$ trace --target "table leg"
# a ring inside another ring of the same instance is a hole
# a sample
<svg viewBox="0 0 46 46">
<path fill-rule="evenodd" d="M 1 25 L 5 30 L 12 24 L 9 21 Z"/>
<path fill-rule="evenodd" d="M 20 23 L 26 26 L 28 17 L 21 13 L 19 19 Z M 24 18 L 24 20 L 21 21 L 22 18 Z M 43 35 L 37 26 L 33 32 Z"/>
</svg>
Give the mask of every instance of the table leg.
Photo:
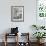
<svg viewBox="0 0 46 46">
<path fill-rule="evenodd" d="M 5 33 L 5 46 L 7 46 L 7 35 Z"/>
</svg>

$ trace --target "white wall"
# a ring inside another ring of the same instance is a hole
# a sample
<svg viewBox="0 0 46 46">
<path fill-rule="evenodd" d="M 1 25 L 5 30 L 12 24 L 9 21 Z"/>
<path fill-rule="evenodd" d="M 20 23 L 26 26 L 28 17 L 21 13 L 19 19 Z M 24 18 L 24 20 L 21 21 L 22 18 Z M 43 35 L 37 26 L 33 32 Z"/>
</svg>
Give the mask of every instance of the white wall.
<svg viewBox="0 0 46 46">
<path fill-rule="evenodd" d="M 29 28 L 31 24 L 36 24 L 36 0 L 35 1 L 33 0 L 20 0 L 22 1 L 18 0 L 3 0 L 5 1 L 1 0 L 0 3 L 0 33 L 1 33 L 5 30 L 3 29 L 14 27 L 18 26 L 21 30 L 18 31 L 25 32 L 23 31 L 28 32 L 30 31 Z M 24 22 L 11 22 L 11 6 L 24 6 Z"/>
<path fill-rule="evenodd" d="M 0 34 L 1 34 L 6 31 L 6 30 L 12 27 L 17 27 L 15 26 L 19 27 L 19 31 L 22 32 L 30 32 L 31 36 L 32 35 L 32 31 L 30 27 L 32 24 L 36 24 L 36 0 L 0 0 Z M 24 22 L 11 22 L 11 6 L 24 6 Z M 10 30 L 8 30 L 8 31 L 9 31 Z"/>
</svg>

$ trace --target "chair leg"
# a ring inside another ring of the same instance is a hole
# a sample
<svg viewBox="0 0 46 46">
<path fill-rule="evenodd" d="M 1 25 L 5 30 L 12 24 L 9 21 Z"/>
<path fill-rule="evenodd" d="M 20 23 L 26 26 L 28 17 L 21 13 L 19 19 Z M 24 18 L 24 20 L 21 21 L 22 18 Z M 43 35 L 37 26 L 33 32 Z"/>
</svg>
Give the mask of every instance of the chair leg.
<svg viewBox="0 0 46 46">
<path fill-rule="evenodd" d="M 4 43 L 5 41 L 5 46 L 7 46 L 7 34 L 5 34 L 5 40 Z"/>
<path fill-rule="evenodd" d="M 5 41 L 4 45 L 5 43 L 5 46 L 7 46 L 7 42 Z"/>
</svg>

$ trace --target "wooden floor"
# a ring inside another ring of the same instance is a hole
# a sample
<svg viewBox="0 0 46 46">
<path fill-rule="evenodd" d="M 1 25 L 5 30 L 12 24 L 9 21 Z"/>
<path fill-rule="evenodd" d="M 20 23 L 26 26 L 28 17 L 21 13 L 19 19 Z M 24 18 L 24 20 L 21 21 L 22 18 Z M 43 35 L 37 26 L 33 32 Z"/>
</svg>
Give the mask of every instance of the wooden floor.
<svg viewBox="0 0 46 46">
<path fill-rule="evenodd" d="M 10 44 L 9 42 L 7 46 L 15 46 L 15 42 L 13 43 L 11 42 Z M 37 43 L 32 43 L 34 42 L 30 43 L 30 46 L 37 46 Z M 4 46 L 4 45 L 3 41 L 2 44 L 0 41 L 0 46 Z M 44 45 L 40 45 L 42 46 L 46 46 L 46 43 L 42 44 Z M 21 44 L 21 46 L 22 46 L 22 45 Z M 24 46 L 25 46 L 25 45 L 24 44 Z"/>
</svg>

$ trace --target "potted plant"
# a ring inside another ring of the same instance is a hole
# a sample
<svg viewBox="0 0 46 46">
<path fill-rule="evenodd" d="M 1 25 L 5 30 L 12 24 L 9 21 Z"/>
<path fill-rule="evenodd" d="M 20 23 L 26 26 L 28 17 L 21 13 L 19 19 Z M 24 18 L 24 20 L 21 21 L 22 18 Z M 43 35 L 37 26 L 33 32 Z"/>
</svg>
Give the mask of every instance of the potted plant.
<svg viewBox="0 0 46 46">
<path fill-rule="evenodd" d="M 36 32 L 33 34 L 37 39 L 38 43 L 42 43 L 40 41 L 42 38 L 46 38 L 43 36 L 46 36 L 46 33 L 44 32 Z"/>
</svg>

